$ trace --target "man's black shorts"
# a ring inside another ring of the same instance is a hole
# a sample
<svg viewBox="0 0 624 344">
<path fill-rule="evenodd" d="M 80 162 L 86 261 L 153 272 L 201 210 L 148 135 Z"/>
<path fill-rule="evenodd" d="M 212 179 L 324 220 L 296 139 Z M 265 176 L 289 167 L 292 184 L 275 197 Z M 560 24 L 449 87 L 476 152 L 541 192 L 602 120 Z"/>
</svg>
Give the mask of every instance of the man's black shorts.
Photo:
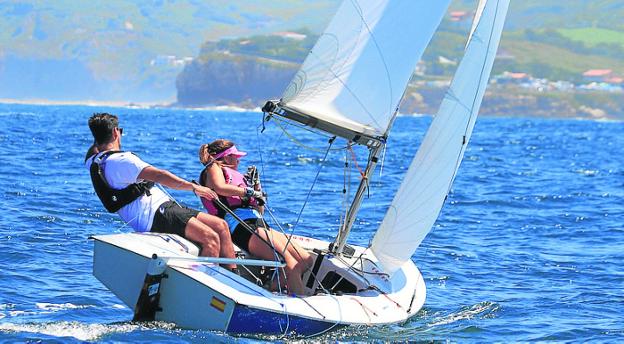
<svg viewBox="0 0 624 344">
<path fill-rule="evenodd" d="M 199 214 L 199 211 L 182 206 L 173 201 L 167 201 L 162 204 L 156 212 L 154 218 L 152 226 L 150 232 L 177 234 L 185 238 L 185 228 L 189 220 Z"/>
</svg>

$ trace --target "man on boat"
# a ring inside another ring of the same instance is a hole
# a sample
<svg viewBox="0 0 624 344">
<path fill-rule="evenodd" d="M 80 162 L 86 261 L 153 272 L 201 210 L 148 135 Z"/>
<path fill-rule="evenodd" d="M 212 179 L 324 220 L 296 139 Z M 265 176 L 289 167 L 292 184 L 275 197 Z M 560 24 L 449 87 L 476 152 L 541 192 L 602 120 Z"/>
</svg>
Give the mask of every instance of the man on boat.
<svg viewBox="0 0 624 344">
<path fill-rule="evenodd" d="M 118 213 L 122 219 L 138 232 L 156 232 L 177 234 L 200 244 L 202 248 L 201 255 L 214 257 L 235 258 L 234 249 L 227 224 L 223 219 L 182 206 L 172 199 L 162 190 L 153 185 L 157 183 L 173 189 L 193 191 L 197 196 L 209 199 L 219 197 L 212 189 L 189 182 L 168 171 L 151 166 L 132 153 L 120 151 L 123 129 L 118 126 L 118 116 L 106 113 L 95 113 L 90 118 L 88 123 L 95 141 L 88 151 L 85 164 L 90 171 L 93 186 L 98 196 L 108 211 Z M 233 263 L 230 268 L 235 269 Z"/>
</svg>

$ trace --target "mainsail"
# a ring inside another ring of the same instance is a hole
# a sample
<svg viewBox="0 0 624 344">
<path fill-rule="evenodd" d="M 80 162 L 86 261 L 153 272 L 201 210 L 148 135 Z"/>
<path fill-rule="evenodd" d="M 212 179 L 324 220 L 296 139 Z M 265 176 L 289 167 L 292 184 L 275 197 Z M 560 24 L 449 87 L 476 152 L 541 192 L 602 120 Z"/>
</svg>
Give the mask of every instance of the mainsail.
<svg viewBox="0 0 624 344">
<path fill-rule="evenodd" d="M 385 272 L 391 274 L 409 259 L 431 229 L 445 201 L 471 135 L 493 64 L 503 27 L 509 0 L 480 0 L 464 55 L 449 89 L 414 159 L 373 240 L 371 248 L 380 261 Z"/>
<path fill-rule="evenodd" d="M 350 140 L 358 141 L 357 137 L 384 138 L 391 124 L 410 77 L 444 14 L 450 0 L 345 0 L 330 23 L 313 48 L 284 94 L 278 106 L 285 111 L 285 116 Z"/>
</svg>

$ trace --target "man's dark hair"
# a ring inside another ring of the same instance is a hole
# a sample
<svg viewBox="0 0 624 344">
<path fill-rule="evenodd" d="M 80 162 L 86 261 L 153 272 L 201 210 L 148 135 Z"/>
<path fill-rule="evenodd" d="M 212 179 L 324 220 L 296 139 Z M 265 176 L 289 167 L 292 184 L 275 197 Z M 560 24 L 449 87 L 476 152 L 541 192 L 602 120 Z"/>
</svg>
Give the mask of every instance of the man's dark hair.
<svg viewBox="0 0 624 344">
<path fill-rule="evenodd" d="M 118 117 L 115 115 L 107 113 L 94 113 L 89 119 L 88 124 L 94 138 L 96 144 L 100 145 L 108 143 L 112 141 L 114 128 L 118 127 Z"/>
</svg>

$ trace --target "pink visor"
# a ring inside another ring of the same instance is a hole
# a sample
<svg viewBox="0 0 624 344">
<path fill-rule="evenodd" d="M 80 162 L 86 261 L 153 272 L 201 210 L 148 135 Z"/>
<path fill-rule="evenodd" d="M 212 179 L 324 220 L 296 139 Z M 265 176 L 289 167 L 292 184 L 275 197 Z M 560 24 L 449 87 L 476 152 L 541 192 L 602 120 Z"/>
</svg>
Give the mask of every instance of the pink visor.
<svg viewBox="0 0 624 344">
<path fill-rule="evenodd" d="M 214 159 L 220 159 L 226 156 L 233 155 L 237 157 L 241 157 L 247 155 L 247 153 L 246 152 L 238 151 L 236 147 L 237 146 L 232 146 L 224 151 L 213 156 Z"/>
</svg>

